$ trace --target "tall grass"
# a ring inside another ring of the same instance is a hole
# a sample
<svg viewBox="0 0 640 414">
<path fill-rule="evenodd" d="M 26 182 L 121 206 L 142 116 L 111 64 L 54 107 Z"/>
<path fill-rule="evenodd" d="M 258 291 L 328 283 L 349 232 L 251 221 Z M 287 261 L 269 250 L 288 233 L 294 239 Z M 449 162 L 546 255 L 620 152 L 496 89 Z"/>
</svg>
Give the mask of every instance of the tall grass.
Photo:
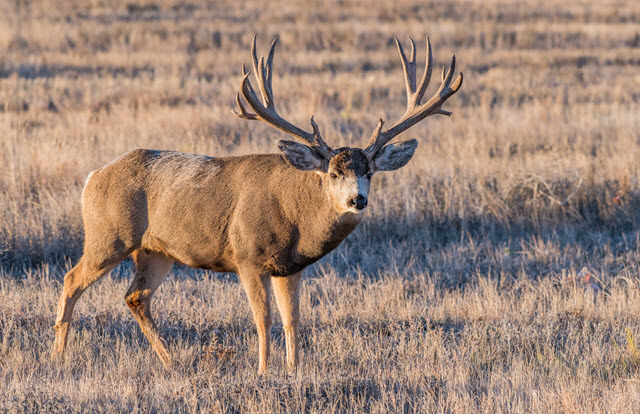
<svg viewBox="0 0 640 414">
<path fill-rule="evenodd" d="M 640 74 L 640 10 L 630 2 L 417 2 L 331 1 L 292 5 L 286 2 L 117 1 L 17 1 L 0 4 L 0 341 L 0 375 L 7 391 L 0 395 L 0 408 L 9 411 L 65 410 L 74 411 L 348 411 L 633 411 L 640 401 L 638 361 L 638 267 L 640 203 Z M 154 311 L 181 365 L 175 372 L 164 372 L 122 302 L 131 265 L 126 263 L 87 292 L 77 307 L 68 360 L 61 367 L 48 363 L 55 304 L 63 274 L 81 254 L 83 238 L 79 199 L 86 174 L 126 151 L 142 147 L 218 155 L 274 152 L 280 133 L 264 125 L 240 120 L 230 114 L 253 32 L 259 34 L 259 49 L 266 50 L 273 34 L 280 37 L 275 63 L 274 91 L 280 113 L 304 127 L 314 113 L 330 146 L 363 146 L 380 116 L 391 123 L 404 112 L 406 98 L 393 38 L 415 37 L 422 62 L 426 35 L 430 36 L 437 64 L 446 64 L 454 51 L 466 84 L 446 105 L 454 116 L 428 119 L 403 135 L 421 142 L 411 163 L 400 171 L 376 175 L 365 221 L 336 251 L 306 272 L 303 290 L 303 372 L 295 379 L 283 375 L 280 325 L 274 326 L 275 364 L 271 377 L 259 378 L 254 373 L 257 344 L 247 303 L 234 277 L 176 267 L 154 301 Z M 587 266 L 604 291 L 585 290 L 575 273 Z"/>
</svg>

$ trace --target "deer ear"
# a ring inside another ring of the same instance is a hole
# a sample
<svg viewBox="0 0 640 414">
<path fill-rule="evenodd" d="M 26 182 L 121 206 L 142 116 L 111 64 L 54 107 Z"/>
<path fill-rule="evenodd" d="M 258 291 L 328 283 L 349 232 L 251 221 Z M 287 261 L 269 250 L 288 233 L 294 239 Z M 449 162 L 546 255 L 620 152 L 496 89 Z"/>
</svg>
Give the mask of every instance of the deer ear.
<svg viewBox="0 0 640 414">
<path fill-rule="evenodd" d="M 284 152 L 284 156 L 288 163 L 299 170 L 308 171 L 322 171 L 326 163 L 323 157 L 315 152 L 313 149 L 306 145 L 292 141 L 282 140 L 278 140 L 276 143 L 280 151 Z"/>
<path fill-rule="evenodd" d="M 377 171 L 389 171 L 396 170 L 406 165 L 412 157 L 418 144 L 417 140 L 412 139 L 410 140 L 396 143 L 388 145 L 380 149 L 373 158 L 374 165 Z"/>
</svg>

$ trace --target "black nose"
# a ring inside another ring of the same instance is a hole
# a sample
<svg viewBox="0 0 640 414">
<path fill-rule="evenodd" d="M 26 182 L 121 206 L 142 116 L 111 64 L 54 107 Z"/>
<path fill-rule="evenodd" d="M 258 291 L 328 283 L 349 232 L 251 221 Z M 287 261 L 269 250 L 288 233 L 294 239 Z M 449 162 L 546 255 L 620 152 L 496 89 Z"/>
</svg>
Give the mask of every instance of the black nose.
<svg viewBox="0 0 640 414">
<path fill-rule="evenodd" d="M 357 195 L 357 196 L 349 200 L 349 204 L 351 207 L 355 207 L 359 210 L 363 210 L 367 205 L 367 199 L 362 195 Z"/>
</svg>

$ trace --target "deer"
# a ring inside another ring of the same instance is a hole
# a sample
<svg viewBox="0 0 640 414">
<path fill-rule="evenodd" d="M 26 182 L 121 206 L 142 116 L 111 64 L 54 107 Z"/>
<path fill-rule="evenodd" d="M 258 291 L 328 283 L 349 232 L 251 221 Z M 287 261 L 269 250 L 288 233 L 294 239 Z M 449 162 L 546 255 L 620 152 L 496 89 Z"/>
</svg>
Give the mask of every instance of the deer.
<svg viewBox="0 0 640 414">
<path fill-rule="evenodd" d="M 426 66 L 420 82 L 416 83 L 416 44 L 410 37 L 411 51 L 408 58 L 400 41 L 395 39 L 403 69 L 407 101 L 405 114 L 394 124 L 383 132 L 384 121 L 380 119 L 364 149 L 347 147 L 332 149 L 323 139 L 312 115 L 310 131 L 298 127 L 281 117 L 276 110 L 272 86 L 273 60 L 278 37 L 272 41 L 267 59 L 257 57 L 255 35 L 251 47 L 252 66 L 261 97 L 254 90 L 243 62 L 240 89 L 236 96 L 237 110 L 232 112 L 241 119 L 262 121 L 298 139 L 298 141 L 279 140 L 275 143 L 281 153 L 215 157 L 160 150 L 135 149 L 89 174 L 81 196 L 85 239 L 81 258 L 65 276 L 57 313 L 52 358 L 60 360 L 65 350 L 74 306 L 84 291 L 128 257 L 132 258 L 134 266 L 133 280 L 125 295 L 125 301 L 151 346 L 166 367 L 172 368 L 172 356 L 151 315 L 151 300 L 175 262 L 195 268 L 236 274 L 246 293 L 258 334 L 258 374 L 266 374 L 270 355 L 271 303 L 273 295 L 281 315 L 285 339 L 287 371 L 297 372 L 299 365 L 299 295 L 302 270 L 335 249 L 358 225 L 367 206 L 372 176 L 379 172 L 396 170 L 406 165 L 415 153 L 417 139 L 389 143 L 394 137 L 431 115 L 452 115 L 441 106 L 460 89 L 463 79 L 462 72 L 454 80 L 455 54 L 447 71 L 443 68 L 440 87 L 427 102 L 421 103 L 431 78 L 433 61 L 431 45 L 427 36 Z M 241 95 L 253 111 L 246 110 Z"/>
</svg>

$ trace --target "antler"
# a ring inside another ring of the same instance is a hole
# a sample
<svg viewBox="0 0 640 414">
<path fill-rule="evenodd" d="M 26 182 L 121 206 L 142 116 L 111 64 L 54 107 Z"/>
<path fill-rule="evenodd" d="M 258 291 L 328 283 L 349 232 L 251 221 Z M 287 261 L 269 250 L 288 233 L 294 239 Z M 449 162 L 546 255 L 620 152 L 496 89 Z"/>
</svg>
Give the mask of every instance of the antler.
<svg viewBox="0 0 640 414">
<path fill-rule="evenodd" d="M 462 72 L 451 85 L 451 81 L 455 70 L 455 55 L 453 56 L 449 70 L 445 74 L 445 70 L 443 66 L 442 82 L 436 94 L 424 104 L 420 103 L 429 84 L 432 72 L 432 63 L 433 59 L 431 45 L 427 36 L 427 54 L 425 71 L 419 85 L 416 87 L 416 64 L 415 43 L 411 37 L 411 54 L 408 61 L 400 41 L 396 38 L 396 42 L 403 66 L 407 97 L 407 109 L 402 118 L 390 128 L 381 133 L 384 122 L 381 118 L 371 137 L 365 152 L 369 158 L 373 157 L 381 148 L 399 134 L 429 116 L 439 114 L 450 116 L 451 112 L 441 109 L 444 102 L 461 88 L 463 80 Z"/>
<path fill-rule="evenodd" d="M 322 138 L 319 129 L 312 116 L 310 121 L 313 129 L 312 134 L 292 124 L 284 119 L 276 112 L 272 88 L 272 66 L 277 37 L 272 42 L 268 57 L 265 65 L 263 55 L 258 61 L 256 51 L 256 36 L 254 34 L 251 51 L 253 67 L 263 102 L 258 98 L 249 80 L 250 72 L 246 71 L 244 62 L 241 67 L 243 76 L 241 90 L 243 96 L 255 113 L 247 112 L 240 98 L 240 91 L 236 96 L 236 101 L 240 112 L 232 111 L 238 117 L 250 120 L 261 120 L 287 133 L 305 141 L 318 153 L 329 160 L 336 152 L 328 146 Z"/>
</svg>

